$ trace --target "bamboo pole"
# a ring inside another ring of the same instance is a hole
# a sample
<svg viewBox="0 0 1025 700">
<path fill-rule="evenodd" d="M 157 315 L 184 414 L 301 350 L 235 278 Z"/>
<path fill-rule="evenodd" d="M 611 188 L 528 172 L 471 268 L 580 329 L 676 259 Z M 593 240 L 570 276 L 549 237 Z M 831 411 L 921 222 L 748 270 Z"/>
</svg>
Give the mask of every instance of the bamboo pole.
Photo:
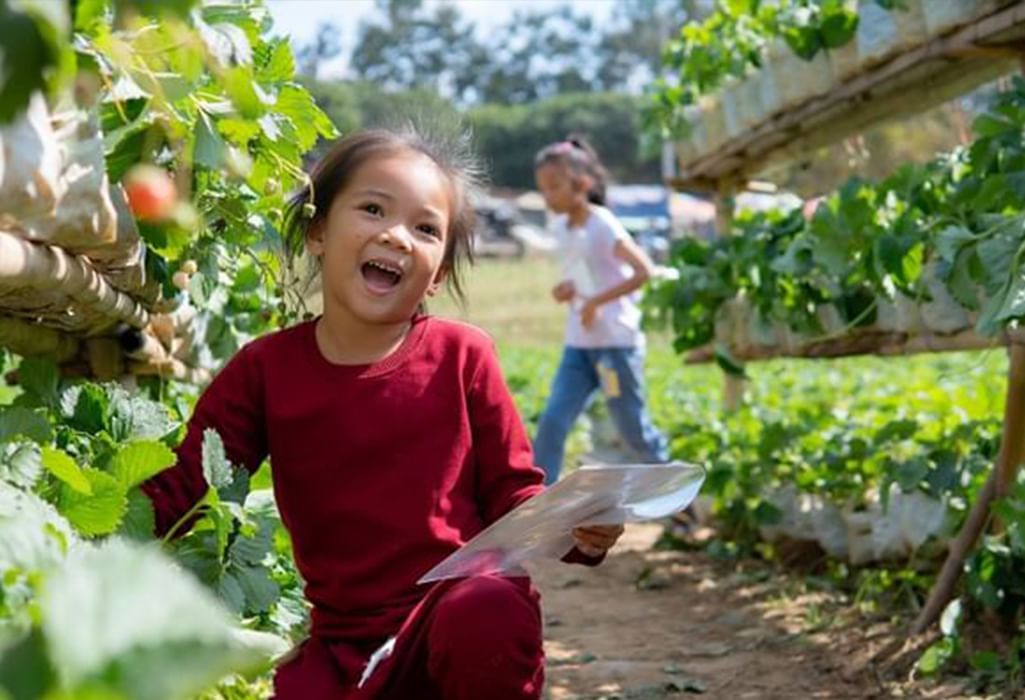
<svg viewBox="0 0 1025 700">
<path fill-rule="evenodd" d="M 722 236 L 732 235 L 732 227 L 735 209 L 735 187 L 734 182 L 728 179 L 718 181 L 715 201 L 716 215 L 715 220 L 717 235 Z M 743 378 L 724 372 L 724 379 L 722 403 L 724 409 L 731 412 L 739 409 L 743 401 L 745 386 Z"/>
<path fill-rule="evenodd" d="M 990 350 L 1011 344 L 1014 331 L 1007 332 L 995 337 L 984 336 L 971 329 L 952 334 L 935 334 L 929 332 L 911 335 L 899 332 L 883 332 L 871 329 L 858 329 L 842 336 L 820 340 L 813 339 L 790 348 L 775 346 L 754 346 L 733 350 L 733 358 L 739 361 L 751 362 L 782 358 L 811 359 L 828 359 L 866 355 L 891 356 L 902 356 L 927 353 L 961 352 L 979 350 Z M 685 358 L 685 364 L 699 364 L 712 362 L 715 358 L 714 343 L 692 349 Z"/>
<path fill-rule="evenodd" d="M 102 275 L 98 274 L 90 262 L 82 256 L 70 254 L 57 247 L 33 243 L 7 232 L 0 231 L 0 288 L 31 288 L 50 295 L 55 293 L 66 296 L 70 303 L 91 309 L 113 323 L 122 322 L 135 327 L 144 327 L 148 322 L 148 312 L 130 296 L 113 288 Z"/>
<path fill-rule="evenodd" d="M 1025 344 L 1020 338 L 1016 338 L 1010 349 L 1010 362 L 1001 447 L 996 465 L 979 494 L 967 519 L 956 539 L 952 542 L 947 558 L 924 606 L 912 626 L 912 634 L 921 634 L 936 621 L 951 598 L 968 556 L 989 520 L 991 503 L 996 499 L 1006 495 L 1025 456 Z"/>
</svg>

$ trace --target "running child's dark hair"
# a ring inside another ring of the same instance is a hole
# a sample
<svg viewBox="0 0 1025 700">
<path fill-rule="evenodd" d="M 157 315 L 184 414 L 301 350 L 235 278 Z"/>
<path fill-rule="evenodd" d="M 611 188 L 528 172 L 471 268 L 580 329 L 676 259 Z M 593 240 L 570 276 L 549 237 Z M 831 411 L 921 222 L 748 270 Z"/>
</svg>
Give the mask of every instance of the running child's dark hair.
<svg viewBox="0 0 1025 700">
<path fill-rule="evenodd" d="M 595 150 L 581 134 L 570 134 L 564 141 L 553 143 L 540 150 L 535 157 L 535 169 L 548 164 L 564 164 L 574 177 L 587 176 L 592 184 L 588 191 L 588 202 L 603 206 L 607 204 L 606 194 L 609 177 Z"/>
<path fill-rule="evenodd" d="M 446 281 L 450 289 L 461 303 L 464 299 L 460 270 L 473 262 L 473 237 L 476 221 L 474 205 L 482 186 L 482 169 L 471 148 L 468 133 L 430 132 L 414 125 L 405 125 L 398 129 L 374 129 L 357 132 L 335 142 L 312 169 L 309 183 L 291 198 L 285 210 L 283 235 L 286 255 L 292 262 L 304 252 L 307 236 L 313 227 L 325 220 L 334 199 L 343 191 L 359 168 L 370 159 L 405 152 L 419 153 L 429 158 L 447 178 L 452 191 L 453 209 L 447 234 L 447 243 L 442 265 L 447 273 Z"/>
</svg>

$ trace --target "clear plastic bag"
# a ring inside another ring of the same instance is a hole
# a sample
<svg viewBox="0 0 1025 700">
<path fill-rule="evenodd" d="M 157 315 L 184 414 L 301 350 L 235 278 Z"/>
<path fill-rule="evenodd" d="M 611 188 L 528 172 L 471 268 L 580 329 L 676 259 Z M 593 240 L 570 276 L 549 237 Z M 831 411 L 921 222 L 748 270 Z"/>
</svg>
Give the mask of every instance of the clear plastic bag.
<svg viewBox="0 0 1025 700">
<path fill-rule="evenodd" d="M 679 462 L 663 464 L 641 464 L 584 466 L 570 474 L 542 493 L 527 501 L 492 524 L 424 575 L 418 583 L 488 574 L 523 575 L 522 564 L 528 561 L 547 558 L 560 559 L 574 547 L 573 529 L 580 526 L 623 524 L 661 518 L 683 510 L 696 496 L 706 475 L 703 467 Z"/>
</svg>

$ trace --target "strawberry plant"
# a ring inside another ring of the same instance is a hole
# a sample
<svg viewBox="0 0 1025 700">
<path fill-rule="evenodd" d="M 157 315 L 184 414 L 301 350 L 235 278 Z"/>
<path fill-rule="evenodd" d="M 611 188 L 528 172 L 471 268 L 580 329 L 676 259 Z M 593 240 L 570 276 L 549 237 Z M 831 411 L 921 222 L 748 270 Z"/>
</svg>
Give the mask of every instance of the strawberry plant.
<svg viewBox="0 0 1025 700">
<path fill-rule="evenodd" d="M 656 81 L 646 117 L 647 125 L 665 135 L 680 133 L 688 128 L 682 113 L 682 107 L 694 104 L 699 96 L 715 92 L 730 77 L 743 77 L 748 70 L 762 68 L 766 46 L 775 39 L 780 39 L 802 60 L 812 60 L 820 51 L 838 48 L 850 42 L 857 32 L 858 18 L 856 10 L 842 0 L 787 0 L 783 2 L 763 2 L 759 0 L 719 1 L 705 21 L 688 23 L 663 48 L 663 65 L 670 77 Z M 876 0 L 880 6 L 893 10 L 891 2 Z"/>
<path fill-rule="evenodd" d="M 924 165 L 908 165 L 878 184 L 854 178 L 825 199 L 808 222 L 798 212 L 738 216 L 733 234 L 704 243 L 686 239 L 675 247 L 671 264 L 679 270 L 679 278 L 654 284 L 646 299 L 649 323 L 672 328 L 680 352 L 715 339 L 715 326 L 728 302 L 742 295 L 754 309 L 753 333 L 778 323 L 812 340 L 841 330 L 823 326 L 821 308 L 834 306 L 844 327 L 875 326 L 881 330 L 915 332 L 916 325 L 892 326 L 883 317 L 889 305 L 900 302 L 913 307 L 938 302 L 938 293 L 950 298 L 933 314 L 941 334 L 973 325 L 983 334 L 992 334 L 1025 318 L 1025 220 L 1016 184 L 1025 164 L 1025 80 L 1016 77 L 1010 90 L 996 95 L 990 108 L 975 121 L 976 140 L 969 146 Z M 763 345 L 774 346 L 777 340 L 767 336 Z M 928 328 L 928 317 L 916 329 Z"/>
<path fill-rule="evenodd" d="M 120 698 L 255 697 L 267 695 L 266 681 L 231 674 L 264 672 L 269 660 L 305 633 L 307 614 L 287 537 L 274 508 L 266 466 L 253 477 L 229 463 L 216 433 L 204 436 L 203 467 L 210 489 L 193 513 L 190 531 L 156 541 L 152 507 L 138 485 L 173 463 L 195 390 L 143 380 L 139 391 L 64 378 L 51 360 L 0 355 L 0 369 L 18 379 L 0 390 L 0 697 Z M 299 294 L 281 254 L 282 211 L 289 192 L 306 181 L 301 157 L 321 138 L 335 135 L 334 127 L 296 80 L 293 56 L 286 40 L 272 35 L 268 10 L 257 0 L 223 3 L 84 0 L 68 3 L 0 0 L 0 67 L 0 124 L 17 119 L 35 92 L 46 91 L 50 108 L 84 112 L 100 126 L 108 179 L 123 186 L 146 248 L 146 273 L 153 283 L 138 300 L 147 306 L 187 303 L 197 310 L 194 363 L 211 365 L 231 355 L 246 339 L 294 318 Z"/>
</svg>

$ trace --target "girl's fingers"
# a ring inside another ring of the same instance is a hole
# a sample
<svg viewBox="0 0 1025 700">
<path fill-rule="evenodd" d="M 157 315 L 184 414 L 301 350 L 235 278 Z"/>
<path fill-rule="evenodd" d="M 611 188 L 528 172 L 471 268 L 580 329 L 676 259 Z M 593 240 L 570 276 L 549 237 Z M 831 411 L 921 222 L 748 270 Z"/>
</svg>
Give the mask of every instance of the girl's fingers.
<svg viewBox="0 0 1025 700">
<path fill-rule="evenodd" d="M 624 526 L 620 525 L 611 525 L 605 526 L 599 525 L 574 528 L 574 534 L 583 533 L 618 538 L 624 531 Z"/>
<path fill-rule="evenodd" d="M 599 549 L 603 551 L 607 550 L 613 546 L 623 531 L 623 526 L 591 526 L 589 527 L 576 528 L 573 533 L 578 542 L 589 548 Z"/>
</svg>

